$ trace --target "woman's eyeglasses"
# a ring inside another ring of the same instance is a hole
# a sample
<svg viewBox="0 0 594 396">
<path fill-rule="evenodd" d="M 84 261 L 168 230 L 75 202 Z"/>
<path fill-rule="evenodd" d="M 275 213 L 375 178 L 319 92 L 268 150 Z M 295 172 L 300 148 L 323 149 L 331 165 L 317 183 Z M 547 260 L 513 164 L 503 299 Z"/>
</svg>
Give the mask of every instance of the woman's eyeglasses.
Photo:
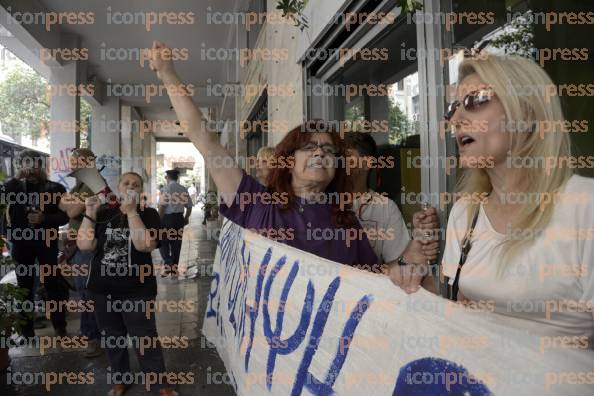
<svg viewBox="0 0 594 396">
<path fill-rule="evenodd" d="M 463 105 L 465 110 L 470 111 L 474 111 L 479 107 L 491 101 L 494 97 L 494 93 L 492 89 L 486 89 L 482 90 L 479 90 L 468 93 L 461 101 L 457 100 L 451 103 L 447 108 L 446 113 L 444 117 L 446 121 L 450 121 L 453 116 L 460 105 Z"/>
<path fill-rule="evenodd" d="M 310 141 L 301 147 L 300 150 L 306 151 L 309 152 L 313 152 L 319 147 L 325 154 L 332 155 L 336 155 L 339 153 L 339 149 L 333 145 L 328 143 L 320 144 L 319 143 Z"/>
</svg>

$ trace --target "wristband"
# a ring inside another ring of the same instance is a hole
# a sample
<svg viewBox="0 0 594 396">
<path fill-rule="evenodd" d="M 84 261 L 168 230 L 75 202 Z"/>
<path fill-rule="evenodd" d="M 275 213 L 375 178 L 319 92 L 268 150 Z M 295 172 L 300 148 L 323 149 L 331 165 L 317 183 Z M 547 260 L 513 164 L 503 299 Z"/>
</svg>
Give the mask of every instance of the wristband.
<svg viewBox="0 0 594 396">
<path fill-rule="evenodd" d="M 85 213 L 84 218 L 86 218 L 91 221 L 91 222 L 96 223 L 96 220 L 86 214 Z"/>
<path fill-rule="evenodd" d="M 405 266 L 411 264 L 406 261 L 403 256 L 399 256 L 397 260 L 397 264 L 400 266 Z"/>
</svg>

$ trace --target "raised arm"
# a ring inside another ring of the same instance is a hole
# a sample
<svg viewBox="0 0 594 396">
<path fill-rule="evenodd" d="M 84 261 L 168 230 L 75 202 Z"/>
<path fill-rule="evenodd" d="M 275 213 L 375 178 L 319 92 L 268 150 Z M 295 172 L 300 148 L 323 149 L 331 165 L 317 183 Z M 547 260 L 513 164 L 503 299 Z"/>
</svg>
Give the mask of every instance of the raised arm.
<svg viewBox="0 0 594 396">
<path fill-rule="evenodd" d="M 152 209 L 151 213 L 147 207 L 147 216 L 151 216 L 146 226 L 137 210 L 137 203 L 136 198 L 130 195 L 126 195 L 122 200 L 120 210 L 127 216 L 130 233 L 130 237 L 136 250 L 142 252 L 150 252 L 157 248 L 157 232 L 160 227 L 160 221 L 157 212 Z"/>
<path fill-rule="evenodd" d="M 59 203 L 59 209 L 66 213 L 70 219 L 76 218 L 85 212 L 85 207 L 84 200 L 81 200 L 77 194 L 67 193 L 62 196 L 62 197 Z"/>
<path fill-rule="evenodd" d="M 85 200 L 85 216 L 79 228 L 77 236 L 77 247 L 82 251 L 94 251 L 97 245 L 97 241 L 95 237 L 95 223 L 97 219 L 97 214 L 100 204 L 99 198 L 96 196 L 91 196 Z"/>
<path fill-rule="evenodd" d="M 215 166 L 219 164 L 234 163 L 233 159 L 224 147 L 219 143 L 217 133 L 211 134 L 206 130 L 206 120 L 185 89 L 177 75 L 171 57 L 171 50 L 156 40 L 153 44 L 151 64 L 151 69 L 155 71 L 160 80 L 164 83 L 178 119 L 182 125 L 188 125 L 188 137 L 205 159 L 206 166 L 226 204 L 230 206 L 237 192 L 242 176 L 242 172 L 237 166 L 229 167 Z M 180 91 L 187 92 L 180 95 Z"/>
</svg>

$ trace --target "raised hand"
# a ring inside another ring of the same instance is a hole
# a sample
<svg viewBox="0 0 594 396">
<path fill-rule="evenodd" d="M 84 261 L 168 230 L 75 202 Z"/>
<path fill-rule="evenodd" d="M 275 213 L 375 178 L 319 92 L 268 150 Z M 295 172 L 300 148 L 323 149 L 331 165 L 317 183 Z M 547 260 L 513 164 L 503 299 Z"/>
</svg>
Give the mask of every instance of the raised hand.
<svg viewBox="0 0 594 396">
<path fill-rule="evenodd" d="M 162 81 L 164 81 L 169 77 L 175 76 L 175 71 L 174 64 L 172 58 L 172 50 L 159 41 L 154 41 L 151 51 L 151 55 L 149 65 L 150 68 L 157 73 L 158 78 Z"/>
<path fill-rule="evenodd" d="M 120 210 L 124 214 L 129 215 L 137 211 L 138 195 L 135 191 L 131 190 L 122 196 Z"/>
<path fill-rule="evenodd" d="M 92 217 L 96 215 L 97 211 L 101 204 L 101 202 L 97 196 L 95 195 L 94 195 L 89 197 L 85 199 L 86 214 Z"/>
<path fill-rule="evenodd" d="M 37 225 L 43 223 L 44 219 L 44 213 L 38 210 L 36 210 L 28 213 L 27 218 L 29 223 L 32 224 Z"/>
<path fill-rule="evenodd" d="M 439 252 L 439 236 L 440 224 L 436 209 L 431 207 L 418 212 L 413 215 L 413 224 L 414 228 L 413 233 L 413 239 L 420 242 L 422 245 L 422 251 L 428 261 L 433 261 L 438 258 Z"/>
</svg>

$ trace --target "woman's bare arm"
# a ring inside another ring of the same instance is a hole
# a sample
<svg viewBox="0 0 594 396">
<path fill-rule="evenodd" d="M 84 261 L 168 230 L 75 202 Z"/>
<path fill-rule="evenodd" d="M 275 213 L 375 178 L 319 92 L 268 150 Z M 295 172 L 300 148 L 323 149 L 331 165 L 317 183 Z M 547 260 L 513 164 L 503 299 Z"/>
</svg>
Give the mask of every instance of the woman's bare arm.
<svg viewBox="0 0 594 396">
<path fill-rule="evenodd" d="M 99 199 L 95 196 L 87 198 L 85 202 L 85 215 L 79 228 L 77 236 L 77 247 L 82 251 L 95 251 L 97 244 L 97 240 L 95 237 L 95 223 L 92 221 L 96 221 L 97 217 L 97 213 L 100 205 Z"/>
<path fill-rule="evenodd" d="M 421 284 L 423 288 L 429 291 L 434 294 L 439 294 L 439 293 L 436 286 L 436 281 L 432 274 L 428 273 L 426 277 L 423 279 L 422 284 Z"/>
<path fill-rule="evenodd" d="M 187 93 L 175 71 L 171 57 L 171 50 L 155 40 L 153 47 L 151 66 L 166 87 L 171 102 L 181 125 L 188 126 L 188 137 L 205 159 L 205 164 L 225 202 L 228 206 L 232 203 L 242 178 L 242 172 L 237 165 L 230 167 L 223 167 L 224 164 L 234 163 L 233 159 L 224 147 L 220 144 L 216 133 L 209 133 L 206 129 L 206 121 L 201 112 Z M 179 94 L 183 90 L 187 94 Z"/>
<path fill-rule="evenodd" d="M 85 212 L 85 206 L 84 201 L 81 200 L 73 194 L 69 193 L 65 193 L 62 197 L 59 204 L 59 209 L 66 213 L 70 219 L 76 218 Z"/>
<path fill-rule="evenodd" d="M 152 233 L 147 230 L 145 225 L 141 219 L 139 214 L 135 211 L 128 214 L 128 223 L 130 232 L 130 236 L 134 245 L 135 249 L 140 252 L 150 252 L 157 248 L 157 240 L 156 242 L 157 235 L 156 233 Z"/>
</svg>

